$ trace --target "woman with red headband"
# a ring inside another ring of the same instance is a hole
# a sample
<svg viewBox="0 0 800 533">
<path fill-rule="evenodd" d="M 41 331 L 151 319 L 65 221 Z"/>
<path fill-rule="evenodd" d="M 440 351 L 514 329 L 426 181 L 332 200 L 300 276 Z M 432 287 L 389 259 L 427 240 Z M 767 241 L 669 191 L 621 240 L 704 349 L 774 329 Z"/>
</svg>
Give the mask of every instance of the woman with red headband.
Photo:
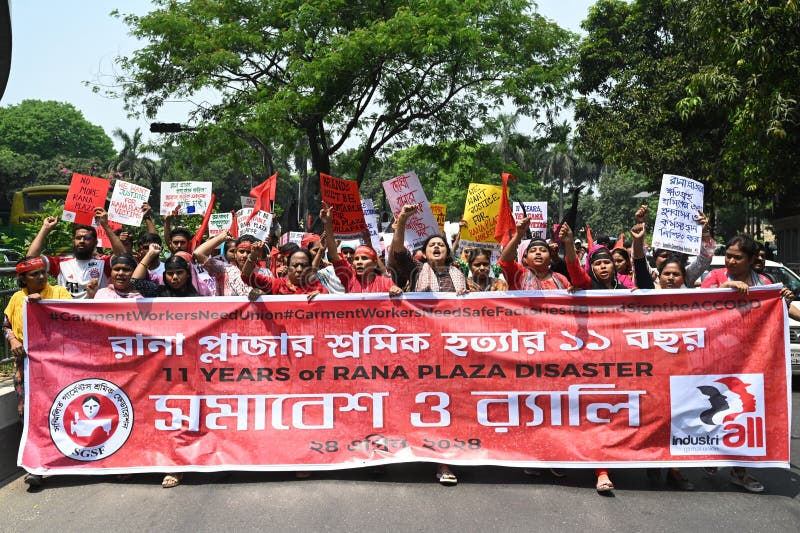
<svg viewBox="0 0 800 533">
<path fill-rule="evenodd" d="M 72 299 L 71 295 L 67 289 L 61 286 L 48 284 L 47 265 L 43 257 L 25 257 L 16 264 L 16 271 L 18 283 L 21 289 L 12 295 L 5 310 L 4 329 L 5 336 L 9 343 L 15 365 L 14 386 L 17 397 L 18 414 L 22 419 L 24 412 L 24 360 L 27 355 L 24 348 L 23 323 L 23 311 L 25 301 L 37 302 L 43 299 Z M 24 480 L 27 485 L 38 486 L 42 483 L 42 476 L 28 473 Z"/>
<path fill-rule="evenodd" d="M 375 293 L 388 292 L 389 296 L 396 296 L 402 294 L 402 289 L 395 284 L 391 278 L 381 275 L 378 271 L 378 255 L 371 247 L 363 245 L 356 247 L 353 255 L 352 264 L 344 257 L 339 254 L 334 236 L 331 214 L 332 208 L 323 201 L 320 213 L 320 218 L 324 225 L 328 258 L 334 267 L 337 276 L 343 285 L 346 293 Z"/>
</svg>

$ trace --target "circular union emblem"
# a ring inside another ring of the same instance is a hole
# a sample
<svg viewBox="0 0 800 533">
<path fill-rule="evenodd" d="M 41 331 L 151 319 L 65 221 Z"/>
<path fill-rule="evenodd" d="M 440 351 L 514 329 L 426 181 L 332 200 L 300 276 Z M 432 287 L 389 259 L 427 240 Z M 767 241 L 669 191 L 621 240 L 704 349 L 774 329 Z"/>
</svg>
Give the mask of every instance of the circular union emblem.
<svg viewBox="0 0 800 533">
<path fill-rule="evenodd" d="M 59 392 L 51 407 L 49 417 L 49 426 L 51 437 L 61 453 L 70 458 L 81 461 L 94 461 L 106 458 L 121 448 L 127 440 L 131 432 L 134 419 L 133 409 L 130 400 L 123 390 L 112 382 L 100 379 L 85 379 L 71 384 Z"/>
</svg>

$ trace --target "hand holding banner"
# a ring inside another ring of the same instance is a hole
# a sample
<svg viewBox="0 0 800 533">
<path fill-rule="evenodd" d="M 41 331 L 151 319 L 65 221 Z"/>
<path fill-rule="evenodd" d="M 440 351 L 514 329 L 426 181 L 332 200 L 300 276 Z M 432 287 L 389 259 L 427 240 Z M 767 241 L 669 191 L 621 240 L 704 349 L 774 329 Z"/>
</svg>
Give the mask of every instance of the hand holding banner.
<svg viewBox="0 0 800 533">
<path fill-rule="evenodd" d="M 406 246 L 415 249 L 420 247 L 428 236 L 438 234 L 438 225 L 431 210 L 430 204 L 416 174 L 413 171 L 383 182 L 383 187 L 392 212 L 396 218 L 404 205 L 419 204 L 416 212 L 408 218 L 406 226 L 405 239 Z"/>
</svg>

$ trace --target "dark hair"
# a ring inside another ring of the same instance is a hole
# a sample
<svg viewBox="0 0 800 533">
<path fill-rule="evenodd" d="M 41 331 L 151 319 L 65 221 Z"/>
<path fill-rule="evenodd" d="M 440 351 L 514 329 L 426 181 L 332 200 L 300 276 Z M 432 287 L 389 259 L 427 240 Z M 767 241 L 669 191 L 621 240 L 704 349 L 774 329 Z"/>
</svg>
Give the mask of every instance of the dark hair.
<svg viewBox="0 0 800 533">
<path fill-rule="evenodd" d="M 295 252 L 302 249 L 295 243 L 293 242 L 288 242 L 285 244 L 280 246 L 279 249 L 280 254 L 284 256 L 291 256 Z"/>
<path fill-rule="evenodd" d="M 589 267 L 588 271 L 591 281 L 591 289 L 595 290 L 598 289 L 606 289 L 603 283 L 597 278 L 593 268 L 593 263 L 596 259 L 596 256 L 603 254 L 611 256 L 611 253 L 607 247 L 603 246 L 600 246 L 593 250 L 589 257 Z M 615 266 L 612 259 L 612 267 L 614 271 L 614 275 L 611 281 L 610 289 L 617 289 L 622 287 L 618 280 Z"/>
<path fill-rule="evenodd" d="M 255 236 L 251 235 L 243 235 L 236 239 L 236 243 L 237 247 L 240 243 L 244 242 L 248 242 L 253 243 L 258 242 L 258 240 Z"/>
<path fill-rule="evenodd" d="M 472 248 L 468 254 L 467 261 L 470 266 L 478 257 L 483 256 L 487 257 L 487 259 L 491 260 L 492 254 L 490 250 L 482 248 Z"/>
<path fill-rule="evenodd" d="M 757 250 L 758 252 L 765 251 L 767 250 L 765 244 L 759 241 L 755 241 L 756 247 L 757 245 Z"/>
<path fill-rule="evenodd" d="M 141 235 L 138 240 L 138 244 L 141 245 L 156 243 L 160 246 L 162 245 L 162 239 L 158 234 L 154 233 L 146 232 Z"/>
<path fill-rule="evenodd" d="M 87 225 L 78 224 L 74 224 L 73 227 L 73 238 L 79 229 L 80 230 L 84 230 L 89 231 L 94 239 L 97 239 L 97 233 L 95 228 L 91 226 Z"/>
<path fill-rule="evenodd" d="M 758 254 L 758 247 L 753 238 L 743 234 L 739 234 L 728 240 L 726 244 L 726 248 L 733 246 L 738 246 L 741 251 L 749 257 L 752 258 Z"/>
<path fill-rule="evenodd" d="M 160 286 L 161 296 L 174 297 L 199 296 L 199 294 L 192 283 L 191 266 L 184 258 L 177 255 L 173 255 L 164 262 L 164 272 L 162 276 L 165 285 Z M 166 283 L 166 273 L 170 271 L 175 271 L 178 270 L 185 270 L 187 273 L 187 280 L 185 285 L 180 289 L 173 289 Z"/>
<path fill-rule="evenodd" d="M 616 240 L 610 236 L 606 234 L 601 234 L 594 240 L 594 244 L 604 246 L 610 250 L 615 244 Z"/>
<path fill-rule="evenodd" d="M 110 262 L 110 266 L 113 267 L 118 264 L 124 264 L 134 269 L 136 268 L 137 262 L 131 254 L 127 253 L 123 253 L 118 255 L 113 256 Z"/>
<path fill-rule="evenodd" d="M 630 255 L 627 249 L 623 248 L 615 248 L 611 250 L 611 252 L 612 258 L 614 254 L 619 254 L 623 256 L 627 262 L 630 262 Z"/>
<path fill-rule="evenodd" d="M 424 253 L 430 241 L 434 238 L 438 238 L 444 241 L 446 250 L 445 265 L 449 265 L 453 263 L 453 260 L 450 247 L 446 237 L 440 234 L 434 234 L 427 237 L 420 248 L 423 254 L 423 263 L 425 260 Z"/>
<path fill-rule="evenodd" d="M 680 256 L 676 255 L 672 255 L 664 261 L 658 268 L 659 277 L 668 264 L 676 264 L 680 270 L 683 277 L 686 278 L 686 267 L 683 261 Z"/>
<path fill-rule="evenodd" d="M 298 246 L 297 250 L 296 250 L 289 254 L 288 258 L 289 262 L 291 258 L 294 254 L 301 253 L 308 259 L 309 263 L 313 263 L 313 257 L 311 253 L 307 249 L 299 248 Z"/>
<path fill-rule="evenodd" d="M 169 242 L 176 236 L 184 236 L 187 240 L 191 240 L 193 237 L 193 235 L 188 229 L 179 227 L 172 230 L 169 235 Z"/>
</svg>

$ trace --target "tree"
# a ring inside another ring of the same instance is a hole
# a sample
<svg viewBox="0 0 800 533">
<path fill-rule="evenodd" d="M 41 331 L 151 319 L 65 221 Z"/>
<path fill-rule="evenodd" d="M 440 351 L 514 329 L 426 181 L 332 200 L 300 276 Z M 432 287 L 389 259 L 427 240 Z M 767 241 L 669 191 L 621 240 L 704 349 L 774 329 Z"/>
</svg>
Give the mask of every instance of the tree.
<svg viewBox="0 0 800 533">
<path fill-rule="evenodd" d="M 18 154 L 36 155 L 41 159 L 53 159 L 59 157 L 94 159 L 107 162 L 114 154 L 113 143 L 100 126 L 93 125 L 84 118 L 82 113 L 70 104 L 52 101 L 24 100 L 19 104 L 0 108 L 0 148 L 6 148 Z"/>
<path fill-rule="evenodd" d="M 190 117 L 202 128 L 222 130 L 260 147 L 266 171 L 275 151 L 287 146 L 291 152 L 302 138 L 307 142 L 313 171 L 330 173 L 332 157 L 346 147 L 358 145 L 357 182 L 364 180 L 371 161 L 380 153 L 422 138 L 435 142 L 451 138 L 476 139 L 475 124 L 489 119 L 491 111 L 507 100 L 525 114 L 535 114 L 538 105 L 556 107 L 564 93 L 564 81 L 569 74 L 569 53 L 573 35 L 534 12 L 528 0 L 493 0 L 458 2 L 443 0 L 388 1 L 384 0 L 221 0 L 216 2 L 155 0 L 158 9 L 144 16 L 124 15 L 133 35 L 150 44 L 118 62 L 126 74 L 119 79 L 129 109 L 140 109 L 151 118 L 167 99 L 191 97 L 201 90 L 211 90 L 219 96 L 218 103 L 198 105 Z M 315 207 L 319 198 L 316 174 L 304 186 L 303 203 Z"/>
<path fill-rule="evenodd" d="M 687 119 L 701 116 L 709 110 L 720 109 L 725 113 L 728 128 L 722 144 L 722 161 L 731 184 L 761 197 L 795 188 L 800 180 L 800 74 L 797 67 L 800 57 L 800 11 L 796 2 L 791 0 L 753 0 L 745 2 L 733 2 L 721 0 L 700 0 L 692 3 L 690 30 L 707 43 L 703 60 L 687 85 L 685 98 L 679 102 L 679 109 Z"/>
<path fill-rule="evenodd" d="M 576 101 L 576 112 L 578 148 L 596 162 L 633 169 L 651 178 L 650 189 L 655 187 L 663 173 L 670 172 L 687 176 L 707 183 L 718 182 L 722 176 L 720 150 L 727 127 L 724 114 L 717 108 L 708 108 L 687 122 L 678 110 L 678 104 L 685 96 L 685 90 L 707 50 L 706 42 L 690 31 L 689 18 L 691 3 L 684 0 L 599 0 L 591 9 L 583 25 L 587 32 L 578 49 L 578 72 L 576 87 L 582 96 Z"/>
</svg>

